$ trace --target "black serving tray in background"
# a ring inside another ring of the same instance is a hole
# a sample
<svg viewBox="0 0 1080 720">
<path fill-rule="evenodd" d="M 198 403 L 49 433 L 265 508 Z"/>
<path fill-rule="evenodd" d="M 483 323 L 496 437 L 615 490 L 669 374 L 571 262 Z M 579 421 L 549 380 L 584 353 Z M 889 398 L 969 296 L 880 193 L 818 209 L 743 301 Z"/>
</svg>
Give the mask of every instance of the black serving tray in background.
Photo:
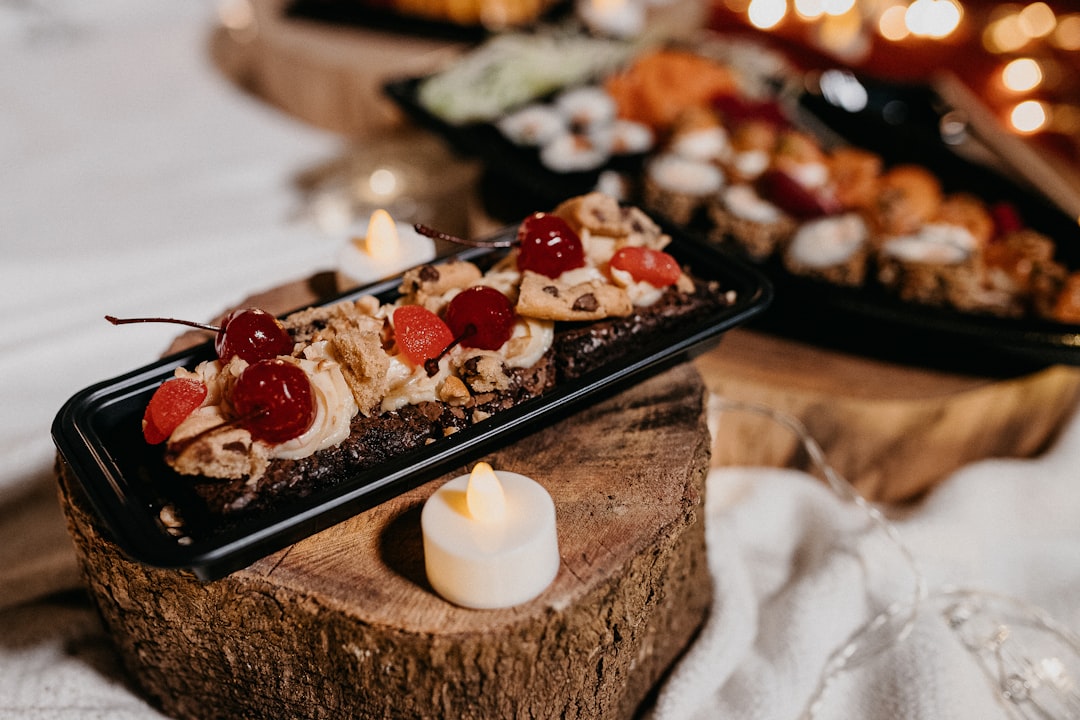
<svg viewBox="0 0 1080 720">
<path fill-rule="evenodd" d="M 161 446 L 147 446 L 141 435 L 141 419 L 152 392 L 180 366 L 191 367 L 214 354 L 208 343 L 77 392 L 59 411 L 52 426 L 53 439 L 81 489 L 119 547 L 133 558 L 153 566 L 190 569 L 205 580 L 217 578 L 437 476 L 444 474 L 648 375 L 686 359 L 718 342 L 724 332 L 760 313 L 772 299 L 771 285 L 758 271 L 718 249 L 677 234 L 668 250 L 700 279 L 719 282 L 722 291 L 736 291 L 735 303 L 640 346 L 634 353 L 448 437 L 346 478 L 334 487 L 280 507 L 229 522 L 208 518 L 191 489 L 192 479 L 179 476 L 163 463 Z M 158 512 L 169 504 L 183 515 L 190 542 L 180 543 L 161 523 Z M 385 302 L 396 299 L 399 277 L 343 295 L 328 303 L 372 293 Z M 473 248 L 453 256 L 485 265 L 507 251 Z M 507 228 L 499 237 L 515 233 L 517 228 Z"/>
<path fill-rule="evenodd" d="M 778 298 L 760 325 L 777 333 L 890 360 L 960 372 L 988 375 L 1012 375 L 1053 364 L 1080 365 L 1080 326 L 1033 317 L 1007 318 L 905 302 L 878 287 L 846 288 L 790 275 L 774 261 L 761 267 L 774 284 Z M 866 105 L 851 111 L 820 92 L 805 91 L 796 95 L 793 120 L 847 143 L 880 154 L 887 166 L 910 162 L 928 167 L 941 181 L 944 191 L 970 193 L 990 204 L 1007 203 L 1017 210 L 1024 224 L 1054 240 L 1057 260 L 1072 270 L 1080 269 L 1080 225 L 1034 189 L 991 168 L 971 160 L 942 138 L 941 120 L 952 109 L 930 87 L 918 84 L 900 84 L 851 76 L 866 90 Z"/>
<path fill-rule="evenodd" d="M 1001 318 L 903 302 L 878 287 L 847 288 L 792 275 L 776 260 L 758 265 L 774 286 L 775 298 L 769 310 L 753 320 L 752 327 L 787 338 L 891 362 L 984 376 L 1008 376 L 1053 364 L 1080 365 L 1080 327 L 1036 318 Z M 1059 260 L 1072 269 L 1080 269 L 1080 225 L 1030 188 L 959 155 L 942 140 L 939 124 L 948 109 L 929 86 L 857 79 L 867 89 L 867 105 L 858 111 L 848 110 L 816 92 L 802 91 L 781 98 L 794 124 L 819 135 L 824 143 L 839 142 L 859 146 L 881 155 L 887 165 L 918 162 L 937 174 L 947 192 L 969 192 L 989 202 L 1006 201 L 1018 210 L 1025 224 L 1055 240 Z M 560 174 L 542 167 L 536 150 L 513 145 L 489 122 L 455 126 L 443 121 L 418 104 L 417 93 L 422 77 L 388 82 L 384 91 L 417 123 L 443 136 L 454 149 L 482 160 L 485 171 L 481 184 L 491 189 L 484 194 L 496 216 L 501 208 L 516 217 L 522 207 L 545 207 L 595 188 L 602 170 L 616 170 L 628 177 L 631 190 L 638 187 L 647 156 L 635 156 L 591 172 Z M 694 223 L 680 229 L 687 234 L 705 239 L 708 227 Z"/>
</svg>

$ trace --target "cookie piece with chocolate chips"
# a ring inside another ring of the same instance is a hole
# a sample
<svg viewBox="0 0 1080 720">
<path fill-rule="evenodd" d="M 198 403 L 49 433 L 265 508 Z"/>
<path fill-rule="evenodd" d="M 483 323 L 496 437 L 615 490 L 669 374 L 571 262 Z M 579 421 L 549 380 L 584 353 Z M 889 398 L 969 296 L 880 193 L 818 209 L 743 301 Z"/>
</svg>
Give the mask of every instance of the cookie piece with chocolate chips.
<svg viewBox="0 0 1080 720">
<path fill-rule="evenodd" d="M 633 311 L 631 300 L 623 289 L 600 280 L 590 280 L 572 285 L 558 278 L 553 279 L 527 270 L 523 275 L 516 309 L 519 314 L 535 318 L 559 321 L 586 321 L 612 317 L 625 317 Z"/>
</svg>

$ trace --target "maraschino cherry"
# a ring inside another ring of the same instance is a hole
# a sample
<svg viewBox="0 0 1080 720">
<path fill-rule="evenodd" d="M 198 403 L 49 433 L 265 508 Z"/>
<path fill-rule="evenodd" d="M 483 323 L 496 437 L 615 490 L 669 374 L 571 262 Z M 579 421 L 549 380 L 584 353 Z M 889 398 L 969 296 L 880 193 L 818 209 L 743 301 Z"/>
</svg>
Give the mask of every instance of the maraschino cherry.
<svg viewBox="0 0 1080 720">
<path fill-rule="evenodd" d="M 498 350 L 511 336 L 516 315 L 509 300 L 502 292 L 492 287 L 479 285 L 467 289 L 455 295 L 448 305 L 445 314 L 446 323 L 457 340 L 463 347 L 487 350 Z"/>
<path fill-rule="evenodd" d="M 236 382 L 231 398 L 238 417 L 238 424 L 249 431 L 253 438 L 272 444 L 278 444 L 297 438 L 310 428 L 316 415 L 316 407 L 310 381 L 304 371 L 296 364 L 280 358 L 268 358 L 256 362 L 245 368 Z"/>
<path fill-rule="evenodd" d="M 421 306 L 407 305 L 395 309 L 393 316 L 397 344 L 401 351 L 413 364 L 424 367 L 430 377 L 439 372 L 439 361 L 457 345 L 467 348 L 497 350 L 511 337 L 516 316 L 508 298 L 496 289 L 488 286 L 475 286 L 460 292 L 448 303 L 444 320 Z"/>
<path fill-rule="evenodd" d="M 517 237 L 519 248 L 517 263 L 520 270 L 530 270 L 551 278 L 557 277 L 564 272 L 585 266 L 584 250 L 579 236 L 560 216 L 537 212 L 525 219 L 519 227 Z"/>
<path fill-rule="evenodd" d="M 106 315 L 105 319 L 115 325 L 150 322 L 163 322 L 183 325 L 216 333 L 215 348 L 219 358 L 225 363 L 235 355 L 249 363 L 278 356 L 291 354 L 294 342 L 284 327 L 272 314 L 257 308 L 242 308 L 234 311 L 225 316 L 220 327 L 212 325 L 170 318 L 120 318 Z"/>
<path fill-rule="evenodd" d="M 515 243 L 520 247 L 517 262 L 519 270 L 530 270 L 549 277 L 554 278 L 569 270 L 585 266 L 584 248 L 578 234 L 560 216 L 537 212 L 525 219 L 519 227 L 515 238 L 511 240 L 501 237 L 490 239 L 464 239 L 442 232 L 421 224 L 414 225 L 417 232 L 432 238 L 475 247 L 508 247 Z"/>
</svg>

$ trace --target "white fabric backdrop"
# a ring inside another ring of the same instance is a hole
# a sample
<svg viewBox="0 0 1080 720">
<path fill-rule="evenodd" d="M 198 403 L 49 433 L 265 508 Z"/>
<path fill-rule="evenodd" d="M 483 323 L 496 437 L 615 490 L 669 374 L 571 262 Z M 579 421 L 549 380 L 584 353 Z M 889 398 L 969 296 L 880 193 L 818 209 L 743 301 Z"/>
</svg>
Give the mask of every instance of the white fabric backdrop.
<svg viewBox="0 0 1080 720">
<path fill-rule="evenodd" d="M 0 303 L 8 329 L 0 341 L 0 690 L 0 718 L 152 718 L 158 715 L 127 686 L 98 621 L 78 588 L 72 551 L 55 500 L 49 426 L 60 405 L 78 389 L 154 359 L 176 333 L 167 326 L 111 327 L 101 316 L 147 314 L 204 319 L 256 291 L 330 267 L 340 239 L 323 235 L 305 214 L 292 180 L 343 151 L 338 139 L 297 123 L 237 91 L 212 69 L 204 49 L 215 8 L 209 0 L 170 3 L 53 1 L 0 3 Z M 711 620 L 659 696 L 655 718 L 797 718 L 818 685 L 827 658 L 884 606 L 910 598 L 912 578 L 893 545 L 867 523 L 866 514 L 807 476 L 784 470 L 716 471 L 709 479 L 707 529 L 717 600 Z M 1008 718 L 985 673 L 943 619 L 936 593 L 947 583 L 984 587 L 1038 604 L 1073 631 L 1080 627 L 1080 500 L 1080 422 L 1074 421 L 1053 453 L 1039 460 L 987 462 L 965 469 L 896 523 L 922 568 L 931 592 L 907 640 L 838 677 L 821 698 L 821 718 Z"/>
</svg>

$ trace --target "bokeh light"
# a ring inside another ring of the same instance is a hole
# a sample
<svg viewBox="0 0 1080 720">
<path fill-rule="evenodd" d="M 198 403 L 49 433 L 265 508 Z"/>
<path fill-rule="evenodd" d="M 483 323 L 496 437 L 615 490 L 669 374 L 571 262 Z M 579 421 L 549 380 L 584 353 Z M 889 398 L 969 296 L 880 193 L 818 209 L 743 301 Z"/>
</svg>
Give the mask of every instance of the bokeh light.
<svg viewBox="0 0 1080 720">
<path fill-rule="evenodd" d="M 1038 132 L 1046 126 L 1049 120 L 1049 110 L 1044 103 L 1034 100 L 1026 100 L 1015 105 L 1009 115 L 1010 124 L 1017 132 L 1028 134 Z"/>
<path fill-rule="evenodd" d="M 906 24 L 911 33 L 917 36 L 932 38 L 943 38 L 954 32 L 959 25 L 962 14 L 960 6 L 950 0 L 916 0 L 908 7 L 905 17 Z"/>
<path fill-rule="evenodd" d="M 751 0 L 747 13 L 748 19 L 753 26 L 759 29 L 769 29 L 778 25 L 785 16 L 787 11 L 787 5 L 786 0 Z"/>
<path fill-rule="evenodd" d="M 1025 57 L 1012 60 L 1002 69 L 1001 78 L 1005 88 L 1015 92 L 1023 92 L 1031 90 L 1039 86 L 1044 77 L 1042 68 L 1038 62 L 1032 58 Z"/>
</svg>

